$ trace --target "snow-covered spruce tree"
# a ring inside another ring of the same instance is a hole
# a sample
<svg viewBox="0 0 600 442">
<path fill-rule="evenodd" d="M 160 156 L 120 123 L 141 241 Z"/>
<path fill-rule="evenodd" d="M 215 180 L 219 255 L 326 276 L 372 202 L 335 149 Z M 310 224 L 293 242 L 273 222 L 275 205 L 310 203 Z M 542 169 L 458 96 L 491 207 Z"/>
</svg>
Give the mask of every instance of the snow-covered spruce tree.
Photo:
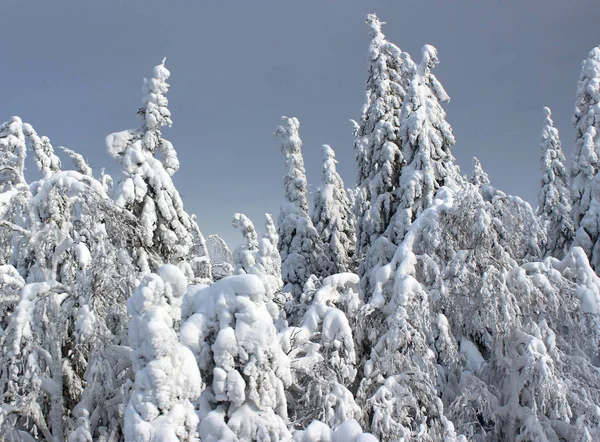
<svg viewBox="0 0 600 442">
<path fill-rule="evenodd" d="M 217 280 L 221 279 L 232 274 L 234 269 L 233 255 L 226 242 L 218 235 L 209 235 L 206 241 L 207 248 L 211 263 L 212 271 L 214 279 Z"/>
<path fill-rule="evenodd" d="M 571 216 L 571 209 L 568 171 L 565 166 L 565 157 L 562 149 L 558 131 L 553 125 L 550 108 L 545 107 L 544 111 L 545 119 L 541 139 L 542 157 L 541 161 L 542 181 L 542 186 L 539 193 L 539 206 L 536 214 L 541 218 L 541 223 L 546 232 L 547 239 L 546 254 L 561 259 L 569 249 L 575 233 L 574 226 Z"/>
<path fill-rule="evenodd" d="M 455 441 L 456 437 L 453 425 L 445 416 L 443 403 L 438 394 L 438 384 L 445 381 L 438 368 L 438 357 L 448 365 L 455 359 L 458 352 L 455 341 L 448 334 L 446 317 L 434 314 L 429 294 L 420 281 L 421 267 L 412 249 L 422 239 L 421 230 L 437 212 L 437 208 L 449 198 L 447 190 L 438 194 L 439 198 L 414 221 L 390 263 L 378 269 L 375 275 L 374 293 L 362 313 L 363 328 L 357 331 L 360 344 L 367 352 L 356 401 L 363 410 L 362 425 L 382 441 L 407 440 L 435 441 L 440 440 Z M 437 343 L 439 350 L 431 345 Z"/>
<path fill-rule="evenodd" d="M 360 122 L 355 124 L 355 139 L 354 146 L 358 171 L 355 207 L 357 236 L 356 257 L 361 264 L 359 268 L 359 275 L 368 274 L 378 261 L 381 266 L 390 259 L 394 249 L 381 244 L 374 248 L 381 256 L 364 259 L 371 247 L 387 229 L 398 206 L 399 196 L 397 192 L 403 160 L 401 141 L 399 134 L 402 103 L 404 99 L 410 73 L 402 56 L 402 51 L 395 45 L 387 41 L 381 30 L 382 22 L 373 14 L 368 14 L 366 19 L 372 38 L 368 52 L 368 75 L 366 83 L 366 101 L 363 106 Z"/>
<path fill-rule="evenodd" d="M 576 130 L 576 145 L 571 167 L 571 186 L 572 210 L 575 229 L 578 229 L 581 221 L 589 207 L 591 197 L 590 193 L 591 181 L 598 171 L 598 151 L 600 142 L 597 138 L 597 132 L 600 128 L 600 47 L 596 47 L 590 51 L 587 59 L 583 61 L 582 68 L 577 87 L 573 124 Z M 592 136 L 591 144 L 585 137 L 589 132 Z M 594 128 L 594 133 L 590 132 L 589 128 Z"/>
<path fill-rule="evenodd" d="M 395 243 L 401 242 L 410 225 L 422 211 L 431 206 L 436 192 L 443 185 L 454 189 L 462 180 L 450 149 L 456 141 L 441 104 L 450 100 L 447 93 L 431 71 L 439 62 L 436 48 L 426 44 L 422 50 L 422 60 L 411 79 L 402 108 L 400 135 L 402 140 L 403 154 L 406 163 L 400 179 L 400 190 L 401 200 L 394 222 L 390 227 L 390 236 L 395 239 Z"/>
<path fill-rule="evenodd" d="M 471 177 L 469 181 L 476 186 L 480 188 L 486 185 L 490 185 L 490 180 L 488 174 L 483 168 L 478 158 L 474 157 L 473 160 L 473 169 Z"/>
<path fill-rule="evenodd" d="M 322 146 L 323 162 L 322 183 L 315 194 L 313 203 L 312 220 L 323 245 L 324 259 L 328 274 L 346 272 L 354 270 L 355 236 L 354 216 L 343 182 L 336 170 L 335 152 L 327 145 Z"/>
<path fill-rule="evenodd" d="M 187 287 L 187 277 L 174 265 L 165 265 L 159 269 L 159 275 L 153 274 L 146 275 L 128 302 L 128 310 L 132 318 L 129 330 L 129 342 L 132 349 L 131 355 L 133 368 L 135 372 L 135 380 L 124 417 L 125 440 L 133 442 L 172 441 L 197 441 L 197 431 L 198 419 L 192 402 L 198 398 L 202 390 L 202 380 L 194 356 L 190 350 L 179 342 L 178 337 L 173 328 L 174 317 Z"/>
<path fill-rule="evenodd" d="M 144 99 L 138 114 L 142 121 L 141 129 L 113 133 L 105 138 L 109 153 L 120 162 L 123 168 L 123 178 L 115 190 L 115 198 L 119 205 L 128 209 L 140 220 L 145 245 L 153 250 L 166 262 L 178 263 L 184 260 L 191 260 L 190 251 L 193 241 L 193 223 L 191 217 L 185 212 L 181 198 L 173 183 L 171 176 L 176 172 L 179 166 L 176 153 L 171 143 L 162 137 L 161 128 L 171 125 L 170 113 L 167 107 L 168 101 L 165 95 L 168 90 L 167 80 L 171 74 L 165 67 L 164 62 L 154 68 L 153 77 L 149 80 L 144 80 Z M 151 270 L 144 264 L 145 256 L 137 257 L 139 266 L 145 270 Z M 154 157 L 160 151 L 160 160 Z M 153 268 L 159 263 L 151 263 Z"/>
<path fill-rule="evenodd" d="M 309 214 L 307 182 L 302 154 L 302 142 L 299 136 L 299 119 L 283 117 L 284 124 L 278 127 L 274 135 L 281 140 L 281 148 L 286 160 L 286 173 L 284 179 L 284 200 L 281 205 L 278 224 L 279 244 L 278 246 L 282 263 L 282 278 L 285 285 L 284 290 L 298 297 L 302 292 L 303 285 L 311 274 L 321 276 L 324 269 L 322 247 L 318 234 L 312 223 Z"/>
<path fill-rule="evenodd" d="M 277 308 L 271 300 L 272 294 L 259 276 L 246 274 L 226 277 L 208 287 L 192 286 L 184 297 L 182 312 L 181 340 L 195 355 L 202 377 L 207 386 L 196 406 L 201 421 L 199 429 L 203 442 L 254 440 L 258 441 L 277 441 L 291 437 L 287 428 L 287 406 L 284 389 L 291 384 L 289 360 L 280 345 L 273 322 L 272 310 Z"/>
</svg>

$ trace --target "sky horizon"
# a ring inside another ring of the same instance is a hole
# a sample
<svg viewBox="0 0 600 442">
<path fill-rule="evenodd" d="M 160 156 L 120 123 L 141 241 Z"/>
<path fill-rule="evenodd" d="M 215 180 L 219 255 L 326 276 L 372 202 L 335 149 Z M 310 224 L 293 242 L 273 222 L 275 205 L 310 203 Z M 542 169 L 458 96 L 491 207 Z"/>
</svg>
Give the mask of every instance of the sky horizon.
<svg viewBox="0 0 600 442">
<path fill-rule="evenodd" d="M 104 141 L 107 134 L 139 126 L 136 112 L 142 100 L 141 82 L 166 55 L 166 67 L 171 71 L 169 101 L 174 126 L 162 132 L 178 152 L 181 168 L 173 178 L 189 213 L 196 213 L 203 235 L 220 234 L 232 247 L 241 242 L 241 235 L 230 225 L 234 212 L 246 213 L 262 234 L 265 212 L 272 213 L 276 221 L 283 194 L 284 158 L 273 135 L 282 115 L 298 117 L 310 191 L 314 193 L 321 180 L 321 144 L 331 144 L 339 161 L 338 169 L 347 187 L 354 185 L 355 172 L 351 119 L 358 120 L 364 100 L 369 34 L 363 17 L 374 11 L 385 24 L 385 36 L 419 62 L 423 44 L 436 46 L 441 62 L 434 72 L 452 99 L 444 107 L 458 143 L 452 149 L 462 173 L 470 176 L 473 156 L 479 157 L 494 186 L 538 206 L 540 141 L 544 106 L 550 107 L 568 159 L 573 155 L 575 133 L 570 123 L 581 62 L 600 41 L 596 19 L 600 14 L 598 0 L 505 2 L 375 1 L 240 2 L 231 1 L 203 3 L 145 1 L 57 2 L 5 0 L 0 9 L 8 19 L 0 30 L 0 46 L 4 55 L 1 121 L 17 115 L 51 140 L 56 150 L 61 144 L 86 156 L 98 177 L 103 166 L 118 181 L 119 165 L 107 154 Z M 30 164 L 27 179 L 38 179 Z M 70 160 L 58 152 L 65 167 L 70 168 Z"/>
</svg>

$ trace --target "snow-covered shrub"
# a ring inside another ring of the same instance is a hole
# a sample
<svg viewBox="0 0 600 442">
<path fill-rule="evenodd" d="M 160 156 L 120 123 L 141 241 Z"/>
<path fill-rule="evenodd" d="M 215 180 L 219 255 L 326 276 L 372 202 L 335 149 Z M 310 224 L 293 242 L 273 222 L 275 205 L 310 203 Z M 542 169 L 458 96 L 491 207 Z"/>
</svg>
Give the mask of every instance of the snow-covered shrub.
<svg viewBox="0 0 600 442">
<path fill-rule="evenodd" d="M 279 333 L 283 348 L 290 358 L 293 381 L 287 393 L 291 420 L 294 426 L 304 428 L 314 420 L 319 420 L 334 428 L 349 419 L 358 419 L 361 415 L 361 410 L 356 404 L 351 390 L 356 379 L 358 359 L 356 354 L 352 327 L 360 305 L 357 292 L 359 281 L 358 275 L 350 273 L 343 273 L 324 278 L 322 287 L 315 292 L 299 326 L 286 328 Z"/>
<path fill-rule="evenodd" d="M 202 381 L 194 356 L 190 350 L 179 342 L 178 337 L 173 328 L 174 316 L 178 318 L 179 304 L 187 286 L 187 279 L 177 267 L 167 265 L 160 268 L 160 275 L 152 274 L 146 275 L 128 302 L 128 310 L 132 317 L 129 332 L 129 340 L 131 348 L 132 367 L 135 372 L 135 381 L 124 416 L 124 426 L 125 440 L 135 442 L 163 440 L 194 441 L 198 440 L 196 434 L 198 419 L 192 404 L 200 395 L 202 388 Z"/>
<path fill-rule="evenodd" d="M 208 386 L 197 403 L 199 416 L 201 420 L 199 430 L 205 441 L 235 440 L 277 441 L 290 435 L 287 426 L 287 406 L 284 389 L 291 384 L 289 359 L 282 349 L 277 338 L 271 310 L 276 307 L 269 298 L 268 288 L 257 275 L 235 275 L 219 280 L 209 287 L 191 286 L 184 299 L 182 310 L 181 341 L 194 353 L 203 379 Z"/>
</svg>

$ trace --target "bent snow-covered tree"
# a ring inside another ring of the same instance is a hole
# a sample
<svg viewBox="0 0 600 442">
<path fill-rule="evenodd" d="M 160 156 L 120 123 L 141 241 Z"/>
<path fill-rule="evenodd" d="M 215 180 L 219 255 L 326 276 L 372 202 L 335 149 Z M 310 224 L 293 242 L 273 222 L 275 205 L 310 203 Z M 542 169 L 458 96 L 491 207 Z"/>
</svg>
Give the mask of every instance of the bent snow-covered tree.
<svg viewBox="0 0 600 442">
<path fill-rule="evenodd" d="M 109 153 L 120 162 L 123 168 L 123 177 L 115 191 L 115 199 L 122 206 L 128 209 L 140 219 L 145 245 L 153 250 L 166 262 L 178 263 L 190 259 L 190 252 L 193 242 L 193 221 L 184 209 L 182 200 L 171 178 L 179 166 L 176 153 L 171 143 L 162 137 L 161 128 L 172 125 L 166 95 L 170 73 L 165 67 L 164 62 L 154 68 L 153 76 L 150 80 L 144 79 L 144 99 L 138 114 L 142 121 L 141 129 L 113 133 L 105 138 Z M 138 265 L 145 270 L 150 270 L 146 255 L 141 255 L 138 259 Z M 160 151 L 160 160 L 154 156 Z M 160 263 L 150 263 L 153 268 Z"/>
</svg>

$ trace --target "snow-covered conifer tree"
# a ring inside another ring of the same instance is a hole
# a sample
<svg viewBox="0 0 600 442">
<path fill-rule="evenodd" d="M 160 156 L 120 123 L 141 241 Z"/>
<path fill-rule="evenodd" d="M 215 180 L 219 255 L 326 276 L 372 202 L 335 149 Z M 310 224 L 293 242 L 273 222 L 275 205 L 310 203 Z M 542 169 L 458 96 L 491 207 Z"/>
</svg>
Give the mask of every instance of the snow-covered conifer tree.
<svg viewBox="0 0 600 442">
<path fill-rule="evenodd" d="M 202 381 L 193 353 L 180 343 L 173 327 L 173 308 L 177 309 L 187 286 L 187 278 L 176 266 L 166 265 L 160 268 L 160 275 L 152 274 L 146 275 L 128 302 L 128 310 L 132 317 L 129 332 L 129 340 L 132 351 L 131 355 L 133 368 L 135 372 L 135 381 L 125 413 L 125 440 L 133 442 L 174 441 L 196 441 L 198 418 L 192 404 L 200 395 L 202 388 Z"/>
<path fill-rule="evenodd" d="M 140 220 L 143 231 L 144 244 L 154 250 L 164 261 L 177 263 L 188 258 L 193 241 L 193 223 L 190 216 L 185 212 L 181 198 L 173 183 L 171 176 L 179 167 L 176 153 L 171 143 L 162 137 L 161 128 L 171 125 L 170 113 L 167 107 L 168 101 L 165 95 L 168 89 L 167 80 L 171 73 L 165 68 L 164 62 L 154 68 L 153 77 L 149 80 L 144 80 L 144 97 L 142 106 L 138 112 L 143 126 L 137 130 L 131 130 L 110 134 L 106 139 L 109 153 L 120 162 L 123 168 L 123 179 L 116 189 L 115 198 L 120 205 L 130 210 Z M 154 157 L 158 150 L 160 154 L 160 160 Z M 139 263 L 140 267 L 144 267 L 144 263 Z"/>
<path fill-rule="evenodd" d="M 558 131 L 553 124 L 550 110 L 547 106 L 544 110 L 545 120 L 541 138 L 542 156 L 541 164 L 542 178 L 542 186 L 539 193 L 539 205 L 537 214 L 541 219 L 542 226 L 546 230 L 547 240 L 546 253 L 561 259 L 568 250 L 575 234 L 574 226 L 571 216 L 570 191 L 568 185 L 569 179 Z"/>
<path fill-rule="evenodd" d="M 335 152 L 327 145 L 322 146 L 323 160 L 322 182 L 314 196 L 312 220 L 322 242 L 325 263 L 329 274 L 347 272 L 354 269 L 355 235 L 355 230 L 353 214 L 349 199 L 346 193 L 343 182 L 336 170 Z"/>
<path fill-rule="evenodd" d="M 282 203 L 278 221 L 279 247 L 282 264 L 282 277 L 286 290 L 297 296 L 301 295 L 303 285 L 311 274 L 320 276 L 323 270 L 323 264 L 322 247 L 316 230 L 313 225 L 309 215 L 307 182 L 302 154 L 302 142 L 299 136 L 299 119 L 283 117 L 284 124 L 278 127 L 275 134 L 281 141 L 281 148 L 286 160 L 286 172 L 284 180 L 284 199 Z"/>
<path fill-rule="evenodd" d="M 366 18 L 372 39 L 368 51 L 368 75 L 366 85 L 366 101 L 363 106 L 360 122 L 356 124 L 354 146 L 358 170 L 356 204 L 355 202 L 357 238 L 357 257 L 360 261 L 365 257 L 372 244 L 386 231 L 399 203 L 397 191 L 403 160 L 401 141 L 399 134 L 402 104 L 408 83 L 409 72 L 402 56 L 402 51 L 395 45 L 387 41 L 381 29 L 382 23 L 375 14 L 369 14 Z M 362 276 L 373 268 L 372 258 L 362 262 L 359 272 Z M 386 261 L 391 258 L 391 252 L 379 260 Z M 384 247 L 377 247 L 380 252 Z"/>
<path fill-rule="evenodd" d="M 487 173 L 483 168 L 478 158 L 474 157 L 473 160 L 473 169 L 471 177 L 470 182 L 476 186 L 481 188 L 483 186 L 490 184 L 490 180 Z"/>
<path fill-rule="evenodd" d="M 411 80 L 407 91 L 402 109 L 400 135 L 402 139 L 403 153 L 406 162 L 400 181 L 401 200 L 391 234 L 398 242 L 402 240 L 409 226 L 422 211 L 431 206 L 436 192 L 442 186 L 454 186 L 462 180 L 449 148 L 456 142 L 451 127 L 446 120 L 446 115 L 440 103 L 449 101 L 448 95 L 431 70 L 439 62 L 436 48 L 426 44 L 422 50 L 422 60 Z"/>
<path fill-rule="evenodd" d="M 600 142 L 597 138 L 597 133 L 600 128 L 600 46 L 589 51 L 588 58 L 582 62 L 582 68 L 577 87 L 573 124 L 576 130 L 576 145 L 571 167 L 571 191 L 573 219 L 575 224 L 575 229 L 579 228 L 580 223 L 589 207 L 591 197 L 590 193 L 591 181 L 598 171 L 598 154 Z M 585 139 L 591 127 L 595 129 L 590 143 Z"/>
</svg>

